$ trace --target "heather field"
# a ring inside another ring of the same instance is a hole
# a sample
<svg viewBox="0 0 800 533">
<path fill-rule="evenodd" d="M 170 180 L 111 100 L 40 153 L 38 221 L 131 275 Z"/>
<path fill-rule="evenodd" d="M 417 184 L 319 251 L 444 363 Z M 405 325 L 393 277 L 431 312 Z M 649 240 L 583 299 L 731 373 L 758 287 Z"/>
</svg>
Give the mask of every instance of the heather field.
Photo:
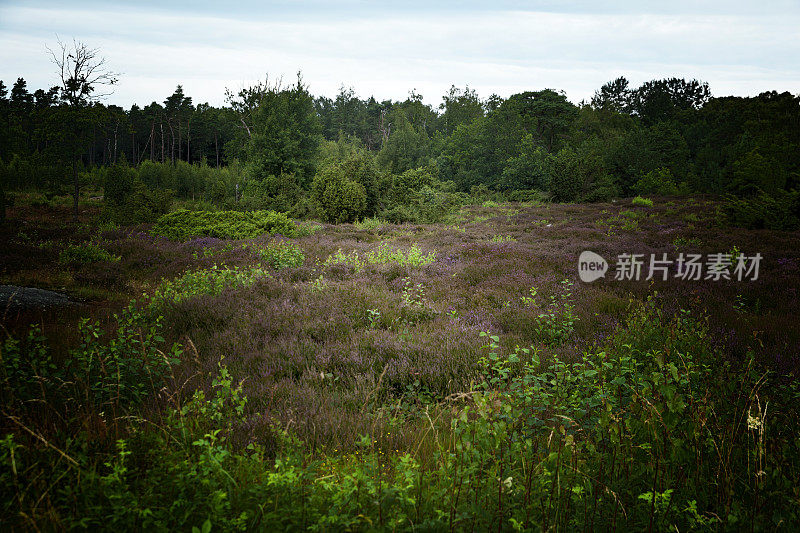
<svg viewBox="0 0 800 533">
<path fill-rule="evenodd" d="M 100 205 L 82 199 L 83 221 L 71 224 L 68 205 L 39 205 L 21 194 L 0 234 L 0 285 L 48 289 L 68 295 L 69 306 L 4 305 L 3 360 L 2 525 L 23 530 L 107 526 L 171 530 L 500 530 L 794 530 L 800 522 L 797 373 L 800 368 L 800 233 L 736 228 L 722 222 L 719 200 L 708 197 L 654 197 L 651 205 L 636 205 L 629 199 L 600 204 L 494 203 L 466 205 L 438 224 L 390 224 L 378 219 L 340 225 L 271 221 L 288 229 L 247 238 L 191 237 L 170 240 L 151 224 L 126 226 L 92 224 Z M 665 280 L 630 280 L 614 280 L 618 255 L 631 253 L 677 258 L 680 253 L 762 255 L 757 279 L 683 280 L 674 264 Z M 578 279 L 578 255 L 589 249 L 612 263 L 604 278 L 587 284 Z"/>
</svg>

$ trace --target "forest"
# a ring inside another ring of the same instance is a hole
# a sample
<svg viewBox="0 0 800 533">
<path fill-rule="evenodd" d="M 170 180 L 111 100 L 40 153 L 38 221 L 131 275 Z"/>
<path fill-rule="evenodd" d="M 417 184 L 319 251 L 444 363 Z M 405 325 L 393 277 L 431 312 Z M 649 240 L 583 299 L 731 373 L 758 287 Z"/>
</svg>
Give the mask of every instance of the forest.
<svg viewBox="0 0 800 533">
<path fill-rule="evenodd" d="M 557 89 L 530 90 L 502 98 L 452 86 L 436 106 L 412 90 L 404 101 L 365 99 L 345 85 L 335 97 L 314 96 L 299 74 L 292 83 L 271 79 L 226 93 L 222 108 L 196 102 L 179 86 L 161 102 L 123 109 L 99 98 L 117 79 L 100 68 L 77 76 L 62 68 L 62 85 L 31 90 L 22 77 L 0 89 L 0 531 L 122 530 L 126 531 L 798 531 L 800 519 L 800 95 L 771 91 L 754 96 L 714 96 L 705 81 L 659 78 L 634 87 L 622 76 L 599 87 L 589 102 L 572 103 Z M 68 63 L 91 49 L 53 56 Z"/>
<path fill-rule="evenodd" d="M 107 217 L 118 222 L 150 222 L 169 208 L 171 198 L 197 202 L 198 206 L 237 210 L 274 209 L 300 218 L 317 217 L 329 222 L 348 222 L 377 216 L 393 222 L 434 222 L 468 195 L 520 200 L 600 202 L 637 194 L 709 194 L 736 197 L 730 214 L 749 227 L 792 228 L 798 226 L 798 199 L 795 192 L 800 178 L 800 98 L 789 93 L 766 92 L 754 97 L 712 97 L 708 83 L 674 78 L 649 81 L 634 89 L 624 77 L 600 86 L 590 102 L 570 103 L 563 92 L 549 89 L 519 93 L 504 99 L 494 95 L 483 99 L 472 90 L 453 86 L 437 108 L 427 104 L 413 90 L 405 101 L 360 99 L 352 88 L 342 88 L 335 98 L 313 97 L 299 75 L 294 85 L 267 81 L 226 94 L 227 107 L 196 105 L 180 86 L 162 102 L 125 109 L 88 100 L 82 107 L 67 103 L 57 87 L 30 92 L 21 77 L 9 89 L 0 81 L 0 173 L 5 191 L 37 189 L 48 195 L 73 194 L 86 187 L 110 188 Z M 137 205 L 117 206 L 114 198 L 130 198 L 134 189 L 142 200 Z M 336 201 L 321 198 L 336 188 Z"/>
</svg>

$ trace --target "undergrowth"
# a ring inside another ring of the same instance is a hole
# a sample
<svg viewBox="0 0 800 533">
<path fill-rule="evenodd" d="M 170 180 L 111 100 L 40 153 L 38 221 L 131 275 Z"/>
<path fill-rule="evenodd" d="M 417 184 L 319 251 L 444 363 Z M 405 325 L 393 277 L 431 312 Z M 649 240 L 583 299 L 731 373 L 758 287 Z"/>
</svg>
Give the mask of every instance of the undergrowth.
<svg viewBox="0 0 800 533">
<path fill-rule="evenodd" d="M 191 270 L 172 280 L 163 280 L 154 292 L 150 300 L 150 306 L 156 309 L 165 302 L 177 302 L 201 295 L 217 295 L 227 288 L 248 287 L 259 279 L 269 277 L 271 272 L 260 265 L 243 268 L 218 267 L 215 263 L 211 268 Z"/>
<path fill-rule="evenodd" d="M 59 257 L 59 262 L 63 264 L 88 264 L 98 262 L 119 262 L 121 257 L 114 255 L 97 245 L 92 243 L 84 243 L 80 245 L 69 245 L 60 252 Z"/>
<path fill-rule="evenodd" d="M 378 431 L 353 437 L 356 452 L 312 449 L 292 435 L 291 428 L 274 426 L 266 433 L 235 439 L 258 416 L 222 361 L 206 386 L 189 393 L 176 383 L 163 387 L 182 353 L 176 345 L 164 356 L 158 321 L 148 325 L 133 305 L 116 332 L 83 325 L 84 341 L 71 353 L 70 365 L 58 364 L 36 328 L 25 341 L 6 340 L 3 346 L 3 415 L 8 429 L 0 444 L 0 484 L 3 494 L 0 527 L 23 529 L 106 528 L 160 530 L 532 530 L 793 530 L 800 522 L 796 480 L 800 471 L 797 435 L 798 385 L 759 369 L 752 359 L 734 363 L 719 356 L 709 342 L 706 319 L 683 311 L 668 317 L 650 301 L 635 304 L 615 335 L 573 360 L 559 357 L 543 345 L 505 347 L 499 335 L 486 334 L 485 353 L 476 365 L 481 377 L 469 389 L 412 411 L 400 408 L 406 396 L 389 397 L 368 416 L 386 419 L 393 431 L 404 431 L 421 419 L 429 429 L 400 450 L 385 446 Z M 102 440 L 86 430 L 88 405 L 119 429 Z M 162 410 L 143 409 L 144 391 L 155 396 L 162 390 Z M 42 412 L 57 405 L 63 419 L 55 430 Z M 407 290 L 409 303 L 420 300 Z"/>
<path fill-rule="evenodd" d="M 165 237 L 172 240 L 187 240 L 193 237 L 212 237 L 226 239 L 244 239 L 253 238 L 263 234 L 280 234 L 286 237 L 297 237 L 311 234 L 316 230 L 316 226 L 306 225 L 298 225 L 290 219 L 283 213 L 271 211 L 255 211 L 251 212 L 229 211 L 193 211 L 182 209 L 164 215 L 158 219 L 152 230 L 153 235 Z"/>
<path fill-rule="evenodd" d="M 436 254 L 435 250 L 425 254 L 416 243 L 406 250 L 390 247 L 387 243 L 382 243 L 377 248 L 362 255 L 355 250 L 345 253 L 340 249 L 325 260 L 324 265 L 328 266 L 340 264 L 348 266 L 357 271 L 363 270 L 366 265 L 387 264 L 395 264 L 401 266 L 419 267 L 430 264 L 435 260 Z"/>
</svg>

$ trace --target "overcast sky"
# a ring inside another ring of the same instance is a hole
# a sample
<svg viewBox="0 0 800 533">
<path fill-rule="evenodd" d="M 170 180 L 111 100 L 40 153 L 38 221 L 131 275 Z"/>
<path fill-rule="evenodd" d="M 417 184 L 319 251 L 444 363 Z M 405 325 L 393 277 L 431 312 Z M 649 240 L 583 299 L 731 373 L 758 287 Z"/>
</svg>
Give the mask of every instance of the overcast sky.
<svg viewBox="0 0 800 533">
<path fill-rule="evenodd" d="M 564 90 L 573 103 L 588 99 L 604 82 L 625 75 L 634 86 L 651 79 L 675 76 L 709 81 L 713 95 L 754 95 L 766 90 L 800 92 L 800 0 L 724 1 L 546 1 L 445 2 L 289 1 L 90 1 L 48 2 L 0 0 L 0 78 L 10 87 L 18 76 L 27 79 L 29 91 L 58 83 L 46 46 L 55 47 L 57 36 L 68 43 L 74 38 L 100 50 L 111 68 L 121 73 L 120 84 L 107 102 L 127 107 L 163 101 L 180 83 L 196 103 L 223 104 L 225 87 L 236 89 L 268 76 L 292 82 L 298 69 L 313 94 L 335 96 L 340 86 L 352 86 L 360 97 L 404 99 L 413 88 L 424 96 L 426 103 L 437 105 L 450 85 L 472 87 L 482 97 L 549 88 Z"/>
</svg>

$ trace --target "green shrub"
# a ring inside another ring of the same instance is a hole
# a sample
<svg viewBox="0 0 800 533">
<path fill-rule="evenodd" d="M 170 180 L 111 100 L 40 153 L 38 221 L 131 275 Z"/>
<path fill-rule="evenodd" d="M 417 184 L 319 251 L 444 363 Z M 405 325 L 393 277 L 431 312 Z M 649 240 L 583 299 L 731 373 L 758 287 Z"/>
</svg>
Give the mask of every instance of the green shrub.
<svg viewBox="0 0 800 533">
<path fill-rule="evenodd" d="M 264 415 L 255 413 L 242 389 L 222 362 L 193 393 L 183 394 L 177 382 L 157 423 L 129 415 L 133 428 L 106 451 L 80 433 L 59 441 L 21 432 L 0 438 L 0 480 L 7 496 L 0 501 L 0 521 L 8 530 L 39 529 L 200 530 L 373 530 L 471 530 L 578 531 L 608 524 L 625 531 L 790 530 L 800 519 L 795 493 L 799 457 L 796 440 L 798 385 L 748 363 L 721 358 L 708 335 L 707 320 L 684 311 L 666 317 L 651 301 L 634 303 L 624 323 L 599 347 L 565 357 L 537 346 L 503 348 L 500 336 L 482 332 L 486 343 L 474 385 L 437 406 L 425 399 L 424 385 L 418 381 L 387 413 L 392 432 L 410 421 L 415 429 L 405 451 L 392 447 L 379 429 L 353 437 L 354 451 L 327 450 L 300 441 L 274 423 L 243 440 L 233 439 L 234 429 L 249 426 Z M 76 372 L 60 374 L 33 332 L 26 343 L 5 342 L 2 358 L 4 414 L 14 408 L 10 422 L 22 423 L 17 415 L 48 403 L 41 393 L 58 395 L 81 383 L 94 383 L 90 396 L 114 400 L 118 394 L 138 405 L 143 390 L 160 390 L 179 349 L 164 358 L 157 348 L 161 339 L 124 322 L 111 351 L 98 345 L 99 331 L 87 330 Z M 545 332 L 557 343 L 572 331 L 571 310 L 544 319 Z M 423 307 L 424 288 L 405 279 L 405 307 Z M 424 400 L 423 427 L 410 403 Z M 374 328 L 382 318 L 378 310 L 368 310 Z"/>
<path fill-rule="evenodd" d="M 152 230 L 152 234 L 163 236 L 173 240 L 185 240 L 195 237 L 207 236 L 225 239 L 242 239 L 253 238 L 266 233 L 275 234 L 281 234 L 287 237 L 294 237 L 299 235 L 298 226 L 283 213 L 268 211 L 243 212 L 235 211 L 216 211 L 218 212 L 178 210 L 163 216 L 157 221 Z"/>
<path fill-rule="evenodd" d="M 382 213 L 382 216 L 389 222 L 393 224 L 416 223 L 420 221 L 421 217 L 419 212 L 407 205 L 398 205 Z"/>
<path fill-rule="evenodd" d="M 619 188 L 611 175 L 605 173 L 598 177 L 596 182 L 592 183 L 588 191 L 582 195 L 581 200 L 585 202 L 607 202 L 618 196 L 619 196 Z"/>
<path fill-rule="evenodd" d="M 354 224 L 359 230 L 372 232 L 378 230 L 388 223 L 384 220 L 380 219 L 377 217 L 366 218 L 366 216 L 363 220 L 354 222 Z"/>
<path fill-rule="evenodd" d="M 179 302 L 199 295 L 217 295 L 227 288 L 246 287 L 251 285 L 261 278 L 269 277 L 270 273 L 259 266 L 242 269 L 236 268 L 220 268 L 215 264 L 211 268 L 188 271 L 173 280 L 163 280 L 154 293 L 150 301 L 150 308 L 156 310 L 166 302 Z"/>
<path fill-rule="evenodd" d="M 688 185 L 685 182 L 677 183 L 669 168 L 659 168 L 649 172 L 641 177 L 633 186 L 633 190 L 638 194 L 650 194 L 667 196 L 684 195 L 689 195 Z"/>
<path fill-rule="evenodd" d="M 399 266 L 407 266 L 416 267 L 428 265 L 434 261 L 436 256 L 435 250 L 427 254 L 423 253 L 416 243 L 406 250 L 391 248 L 385 243 L 361 256 L 357 251 L 353 250 L 346 254 L 339 248 L 336 253 L 329 256 L 324 263 L 325 267 L 338 264 L 347 265 L 360 272 L 367 264 L 395 264 Z"/>
<path fill-rule="evenodd" d="M 549 193 L 534 189 L 521 189 L 517 190 L 513 190 L 506 195 L 509 202 L 518 202 L 541 203 L 549 201 L 550 197 Z"/>
<path fill-rule="evenodd" d="M 424 186 L 434 186 L 436 180 L 433 169 L 426 167 L 407 170 L 401 174 L 393 176 L 392 183 L 393 200 L 397 203 L 402 203 L 406 195 L 411 191 L 418 190 Z"/>
<path fill-rule="evenodd" d="M 349 179 L 342 168 L 332 164 L 320 170 L 313 180 L 311 192 L 312 199 L 321 218 L 327 222 L 334 223 L 353 222 L 364 215 L 367 207 L 367 194 L 363 185 Z"/>
<path fill-rule="evenodd" d="M 581 162 L 580 157 L 573 149 L 565 148 L 549 158 L 550 192 L 554 201 L 561 202 L 572 202 L 578 199 L 584 184 L 583 176 L 580 168 Z"/>
<path fill-rule="evenodd" d="M 87 264 L 97 262 L 119 262 L 122 258 L 112 254 L 100 247 L 92 243 L 85 243 L 78 245 L 69 245 L 59 253 L 59 262 L 63 264 Z"/>
<path fill-rule="evenodd" d="M 792 230 L 800 228 L 800 191 L 779 191 L 772 195 L 761 191 L 753 196 L 740 198 L 729 195 L 721 208 L 723 222 L 729 225 L 755 229 Z"/>
<path fill-rule="evenodd" d="M 134 224 L 152 222 L 162 215 L 168 212 L 172 202 L 172 190 L 150 189 L 142 182 L 137 179 L 131 181 L 130 187 L 116 186 L 112 188 L 112 196 L 104 199 L 103 211 L 101 216 L 103 220 L 119 224 Z"/>
<path fill-rule="evenodd" d="M 278 176 L 261 174 L 262 170 L 258 164 L 251 164 L 246 167 L 246 172 L 249 178 L 241 195 L 241 204 L 247 209 L 270 210 L 284 212 L 291 211 L 302 195 L 302 190 L 296 176 L 292 174 L 282 174 Z"/>
<path fill-rule="evenodd" d="M 632 201 L 632 205 L 637 206 L 643 206 L 652 207 L 654 202 L 650 199 L 644 198 L 640 196 L 636 196 Z"/>
<path fill-rule="evenodd" d="M 60 361 L 54 357 L 39 327 L 32 327 L 23 343 L 9 337 L 2 344 L 0 396 L 7 409 L 13 408 L 19 412 L 36 411 L 36 405 L 52 402 L 77 411 L 93 406 L 100 411 L 111 408 L 121 412 L 129 412 L 161 387 L 169 374 L 170 365 L 175 364 L 180 353 L 180 346 L 165 347 L 161 332 L 161 317 L 152 318 L 133 302 L 116 317 L 116 330 L 104 331 L 98 322 L 92 322 L 84 318 L 78 323 L 79 344 L 69 352 L 69 357 Z"/>
<path fill-rule="evenodd" d="M 287 241 L 280 240 L 276 241 L 272 241 L 265 246 L 257 245 L 246 246 L 257 256 L 259 260 L 269 265 L 273 268 L 277 270 L 299 266 L 303 264 L 305 257 L 299 246 L 294 243 Z"/>
</svg>

